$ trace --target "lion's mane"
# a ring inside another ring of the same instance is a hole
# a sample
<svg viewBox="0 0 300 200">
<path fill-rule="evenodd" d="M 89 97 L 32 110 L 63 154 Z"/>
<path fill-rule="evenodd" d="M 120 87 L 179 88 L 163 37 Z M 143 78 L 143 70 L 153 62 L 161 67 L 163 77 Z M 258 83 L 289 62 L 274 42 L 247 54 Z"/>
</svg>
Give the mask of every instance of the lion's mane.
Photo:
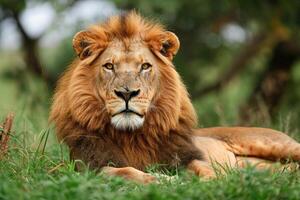
<svg viewBox="0 0 300 200">
<path fill-rule="evenodd" d="M 138 168 L 142 168 L 146 165 L 155 162 L 159 162 L 161 159 L 170 159 L 165 157 L 185 145 L 190 145 L 180 139 L 189 137 L 193 128 L 196 126 L 197 118 L 186 89 L 174 67 L 170 59 L 173 55 L 166 54 L 161 57 L 162 41 L 165 30 L 161 25 L 145 20 L 135 13 L 131 13 L 125 17 L 123 16 L 116 16 L 111 18 L 107 21 L 100 25 L 93 26 L 89 29 L 90 37 L 96 42 L 84 52 L 90 56 L 83 60 L 75 59 L 60 79 L 57 86 L 53 100 L 50 116 L 50 120 L 55 125 L 58 138 L 67 143 L 71 150 L 71 156 L 87 161 L 93 167 L 101 167 L 100 161 L 92 162 L 89 156 L 94 153 L 93 157 L 103 155 L 100 153 L 120 151 L 123 158 L 119 155 L 118 159 L 110 157 L 109 159 L 123 165 L 130 165 Z M 129 132 L 122 132 L 114 129 L 110 123 L 110 117 L 106 110 L 104 100 L 97 94 L 96 79 L 97 74 L 90 66 L 99 55 L 115 37 L 125 42 L 130 43 L 130 39 L 139 35 L 157 57 L 160 63 L 159 69 L 160 73 L 160 84 L 159 89 L 156 93 L 152 103 L 155 106 L 146 113 L 145 122 L 142 128 L 138 130 Z M 83 138 L 102 138 L 103 142 L 99 145 L 93 140 L 86 140 Z M 166 155 L 162 158 L 158 154 L 162 153 L 159 148 L 165 149 Z M 163 143 L 173 143 L 168 146 Z"/>
</svg>

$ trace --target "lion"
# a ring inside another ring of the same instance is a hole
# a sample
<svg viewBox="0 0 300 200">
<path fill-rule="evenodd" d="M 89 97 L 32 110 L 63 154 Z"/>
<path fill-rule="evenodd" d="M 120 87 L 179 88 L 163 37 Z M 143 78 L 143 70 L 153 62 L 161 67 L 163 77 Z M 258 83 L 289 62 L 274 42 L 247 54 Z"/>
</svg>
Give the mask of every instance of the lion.
<svg viewBox="0 0 300 200">
<path fill-rule="evenodd" d="M 90 168 L 114 176 L 120 176 L 124 178 L 142 183 L 157 181 L 155 177 L 144 170 L 148 167 L 155 164 L 168 168 L 183 167 L 201 177 L 212 178 L 216 176 L 213 163 L 239 168 L 251 163 L 260 168 L 269 168 L 274 162 L 285 159 L 300 162 L 300 144 L 282 132 L 264 128 L 230 127 L 221 127 L 197 129 L 197 116 L 186 88 L 175 68 L 172 61 L 180 46 L 179 40 L 175 34 L 165 29 L 162 25 L 143 18 L 136 11 L 125 14 L 113 16 L 102 24 L 92 26 L 86 30 L 77 33 L 73 39 L 73 48 L 78 56 L 68 68 L 58 82 L 54 95 L 49 120 L 54 123 L 58 139 L 69 146 L 71 160 L 81 160 Z"/>
</svg>

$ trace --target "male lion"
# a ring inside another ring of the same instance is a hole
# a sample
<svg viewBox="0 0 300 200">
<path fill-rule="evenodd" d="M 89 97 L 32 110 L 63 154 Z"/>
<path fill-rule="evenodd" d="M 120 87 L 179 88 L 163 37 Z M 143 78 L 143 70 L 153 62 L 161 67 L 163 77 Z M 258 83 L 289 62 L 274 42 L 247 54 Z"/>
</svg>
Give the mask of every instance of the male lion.
<svg viewBox="0 0 300 200">
<path fill-rule="evenodd" d="M 300 162 L 300 144 L 281 132 L 262 128 L 244 128 L 240 127 L 230 128 L 214 128 L 196 129 L 197 118 L 187 91 L 172 63 L 173 57 L 179 49 L 179 40 L 175 34 L 164 29 L 161 25 L 147 21 L 134 12 L 123 15 L 111 17 L 103 24 L 90 27 L 87 31 L 81 31 L 74 36 L 73 46 L 79 58 L 74 61 L 58 82 L 49 120 L 55 123 L 58 138 L 69 146 L 71 159 L 79 159 L 86 163 L 91 169 L 101 170 L 110 175 L 115 175 L 143 183 L 151 182 L 155 180 L 153 176 L 142 171 L 148 166 L 154 164 L 161 164 L 168 167 L 184 166 L 197 175 L 205 177 L 214 177 L 215 173 L 212 167 L 212 162 L 234 167 L 243 167 L 247 162 L 256 163 L 261 167 L 267 167 L 271 165 L 266 162 L 260 165 L 260 161 L 288 159 Z"/>
</svg>

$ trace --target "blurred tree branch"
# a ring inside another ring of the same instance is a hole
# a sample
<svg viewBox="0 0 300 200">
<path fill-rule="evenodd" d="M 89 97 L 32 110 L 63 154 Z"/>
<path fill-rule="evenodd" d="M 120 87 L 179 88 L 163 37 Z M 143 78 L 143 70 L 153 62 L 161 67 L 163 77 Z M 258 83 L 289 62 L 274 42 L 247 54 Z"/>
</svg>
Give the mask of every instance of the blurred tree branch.
<svg viewBox="0 0 300 200">
<path fill-rule="evenodd" d="M 247 65 L 252 58 L 256 56 L 261 49 L 265 43 L 264 42 L 268 37 L 268 36 L 265 32 L 261 32 L 253 37 L 245 46 L 241 52 L 238 56 L 234 56 L 234 58 L 228 70 L 220 75 L 216 82 L 201 89 L 193 94 L 193 98 L 200 98 L 206 95 L 211 92 L 218 91 L 222 89 L 229 84 L 231 80 L 235 78 Z"/>
</svg>

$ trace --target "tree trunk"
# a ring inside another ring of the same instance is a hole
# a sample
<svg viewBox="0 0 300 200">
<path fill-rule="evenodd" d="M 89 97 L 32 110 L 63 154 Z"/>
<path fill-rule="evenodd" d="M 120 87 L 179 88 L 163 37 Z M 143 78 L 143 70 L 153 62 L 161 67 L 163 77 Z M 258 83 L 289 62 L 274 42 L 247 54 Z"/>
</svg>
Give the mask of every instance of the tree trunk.
<svg viewBox="0 0 300 200">
<path fill-rule="evenodd" d="M 17 13 L 13 13 L 12 16 L 14 19 L 21 35 L 22 39 L 22 44 L 24 51 L 24 60 L 29 70 L 36 75 L 41 77 L 42 78 L 48 83 L 49 83 L 49 79 L 48 75 L 43 68 L 40 61 L 38 53 L 38 44 L 39 38 L 34 38 L 29 36 L 27 32 L 25 30 L 20 21 L 19 14 Z"/>
<path fill-rule="evenodd" d="M 266 71 L 262 75 L 259 80 L 253 92 L 245 105 L 241 107 L 240 112 L 240 118 L 241 124 L 246 124 L 251 123 L 251 120 L 258 120 L 262 121 L 269 120 L 273 115 L 276 111 L 281 99 L 284 94 L 287 85 L 290 79 L 291 70 L 295 62 L 299 59 L 300 55 L 300 48 L 291 38 L 290 40 L 281 41 L 274 47 L 271 58 L 269 62 Z"/>
</svg>

